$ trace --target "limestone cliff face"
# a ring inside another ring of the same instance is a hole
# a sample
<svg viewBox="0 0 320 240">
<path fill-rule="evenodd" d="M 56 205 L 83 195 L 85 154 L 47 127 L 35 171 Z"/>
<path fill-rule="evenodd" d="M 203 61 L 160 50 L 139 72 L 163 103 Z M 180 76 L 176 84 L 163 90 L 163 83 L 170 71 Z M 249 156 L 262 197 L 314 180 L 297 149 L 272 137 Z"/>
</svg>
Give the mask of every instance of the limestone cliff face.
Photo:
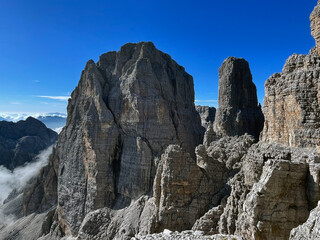
<svg viewBox="0 0 320 240">
<path fill-rule="evenodd" d="M 153 181 L 156 171 L 156 165 L 161 155 L 169 144 L 179 144 L 183 150 L 194 156 L 194 148 L 202 142 L 203 130 L 199 117 L 194 106 L 194 93 L 192 77 L 168 55 L 157 50 L 152 43 L 142 42 L 137 44 L 127 44 L 122 47 L 119 52 L 109 52 L 101 56 L 97 64 L 92 61 L 88 62 L 83 72 L 78 86 L 72 94 L 68 107 L 68 117 L 66 126 L 61 133 L 57 147 L 56 154 L 59 160 L 58 193 L 58 209 L 60 223 L 66 233 L 76 234 L 85 215 L 95 209 L 106 207 L 117 209 L 127 206 L 132 199 L 136 199 L 143 195 L 151 192 Z"/>
<path fill-rule="evenodd" d="M 233 58 L 235 57 L 228 57 L 223 63 L 219 70 L 219 93 L 218 102 L 219 106 L 216 113 L 214 128 L 217 134 L 223 136 L 230 136 L 243 135 L 244 133 L 248 133 L 258 139 L 263 126 L 263 115 L 261 109 L 258 105 L 256 87 L 252 81 L 252 77 L 248 62 L 243 59 Z"/>
<path fill-rule="evenodd" d="M 265 122 L 261 140 L 267 142 L 275 142 L 284 144 L 289 146 L 312 147 L 318 147 L 320 143 L 320 115 L 319 97 L 320 85 L 319 77 L 320 71 L 320 57 L 314 54 L 306 55 L 297 55 L 295 54 L 287 60 L 282 73 L 275 74 L 268 79 L 265 84 L 265 94 L 263 110 L 265 117 Z"/>
</svg>

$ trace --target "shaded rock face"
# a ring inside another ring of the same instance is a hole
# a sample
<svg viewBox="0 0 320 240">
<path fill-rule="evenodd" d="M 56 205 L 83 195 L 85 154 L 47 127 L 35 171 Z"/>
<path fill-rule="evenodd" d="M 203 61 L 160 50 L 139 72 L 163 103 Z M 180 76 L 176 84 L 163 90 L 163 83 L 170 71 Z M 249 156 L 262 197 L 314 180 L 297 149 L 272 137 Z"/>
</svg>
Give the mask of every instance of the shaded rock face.
<svg viewBox="0 0 320 240">
<path fill-rule="evenodd" d="M 264 118 L 260 106 L 258 106 L 256 87 L 252 81 L 252 77 L 248 62 L 243 59 L 233 58 L 235 57 L 228 57 L 223 63 L 219 70 L 219 95 L 218 102 L 219 106 L 216 113 L 214 128 L 218 135 L 225 136 L 239 136 L 248 133 L 258 139 L 263 126 Z"/>
<path fill-rule="evenodd" d="M 86 214 L 95 209 L 106 207 L 117 209 L 128 205 L 131 200 L 151 192 L 153 181 L 156 171 L 155 165 L 162 153 L 169 144 L 178 144 L 191 156 L 195 156 L 194 149 L 202 140 L 204 130 L 194 106 L 194 94 L 192 77 L 168 55 L 157 50 L 152 43 L 143 42 L 136 44 L 125 44 L 119 52 L 110 52 L 102 55 L 97 65 L 92 61 L 88 62 L 83 72 L 78 86 L 73 93 L 69 102 L 67 123 L 58 140 L 56 155 L 59 160 L 58 185 L 58 207 L 60 223 L 66 233 L 76 234 Z"/>
<path fill-rule="evenodd" d="M 32 213 L 42 213 L 52 208 L 55 208 L 57 203 L 57 195 L 58 197 L 57 188 L 57 184 L 58 178 L 57 180 L 58 164 L 58 160 L 55 156 L 55 148 L 53 148 L 53 152 L 49 158 L 48 165 L 42 168 L 36 177 L 35 177 L 29 181 L 23 192 L 23 200 L 22 204 L 23 214 L 26 216 Z"/>
<path fill-rule="evenodd" d="M 47 128 L 44 124 L 37 120 L 29 116 L 25 121 L 20 121 L 16 123 L 3 121 L 0 121 L 0 164 L 11 170 L 18 166 L 23 165 L 24 163 L 32 161 L 35 156 L 42 150 L 43 150 L 56 142 L 58 137 L 57 133 Z"/>
<path fill-rule="evenodd" d="M 319 55 L 320 53 L 320 3 L 318 0 L 318 3 L 316 7 L 314 9 L 310 16 L 311 26 L 311 33 L 315 40 L 316 44 L 316 50 Z"/>
<path fill-rule="evenodd" d="M 297 55 L 295 54 L 287 60 L 282 73 L 273 75 L 265 82 L 265 94 L 263 110 L 265 117 L 265 123 L 261 140 L 267 142 L 278 142 L 289 146 L 312 147 L 318 147 L 320 144 L 320 135 L 319 96 L 318 96 L 320 85 L 319 77 L 320 71 L 320 57 L 317 55 Z"/>
<path fill-rule="evenodd" d="M 203 127 L 207 128 L 209 124 L 211 124 L 213 123 L 215 119 L 216 109 L 213 107 L 205 106 L 195 105 L 196 109 L 199 114 L 201 119 L 201 123 Z"/>
<path fill-rule="evenodd" d="M 320 235 L 320 201 L 318 205 L 316 208 L 312 210 L 308 219 L 305 223 L 292 230 L 290 234 L 290 240 L 302 240 L 315 239 L 319 239 Z"/>
</svg>

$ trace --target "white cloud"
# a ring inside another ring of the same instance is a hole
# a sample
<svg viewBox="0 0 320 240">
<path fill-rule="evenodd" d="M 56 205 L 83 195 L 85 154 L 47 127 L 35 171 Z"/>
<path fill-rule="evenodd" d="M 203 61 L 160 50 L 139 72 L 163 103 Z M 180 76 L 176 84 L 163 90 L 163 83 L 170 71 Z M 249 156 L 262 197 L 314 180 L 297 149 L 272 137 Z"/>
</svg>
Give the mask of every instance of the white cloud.
<svg viewBox="0 0 320 240">
<path fill-rule="evenodd" d="M 52 146 L 42 151 L 37 157 L 35 161 L 27 164 L 23 166 L 15 168 L 12 172 L 3 166 L 0 166 L 0 207 L 3 203 L 3 202 L 11 192 L 12 190 L 17 189 L 18 191 L 22 189 L 30 179 L 38 174 L 39 170 L 47 164 L 49 155 L 52 153 Z M 1 217 L 1 211 L 0 214 Z M 1 218 L 0 221 L 1 223 Z"/>
<path fill-rule="evenodd" d="M 69 96 L 37 96 L 37 97 L 50 99 L 54 100 L 67 101 L 69 101 L 67 100 L 71 97 Z"/>
<path fill-rule="evenodd" d="M 44 117 L 50 116 L 53 117 L 61 117 L 66 118 L 67 116 L 67 114 L 65 113 L 26 113 L 20 112 L 14 113 L 4 112 L 0 112 L 0 117 L 6 120 L 7 121 L 11 121 L 16 122 L 20 120 L 25 120 L 26 118 L 30 116 L 36 118 L 41 117 L 39 116 Z"/>
<path fill-rule="evenodd" d="M 14 101 L 15 102 L 10 102 L 10 104 L 17 105 L 22 104 L 20 102 Z"/>
</svg>

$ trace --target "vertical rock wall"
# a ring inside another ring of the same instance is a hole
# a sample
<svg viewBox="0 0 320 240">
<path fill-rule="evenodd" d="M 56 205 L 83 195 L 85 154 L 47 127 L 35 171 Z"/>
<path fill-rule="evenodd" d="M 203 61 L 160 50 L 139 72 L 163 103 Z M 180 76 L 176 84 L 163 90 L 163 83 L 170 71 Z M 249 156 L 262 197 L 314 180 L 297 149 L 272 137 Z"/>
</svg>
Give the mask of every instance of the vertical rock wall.
<svg viewBox="0 0 320 240">
<path fill-rule="evenodd" d="M 87 213 L 95 209 L 106 207 L 117 209 L 127 206 L 131 200 L 151 192 L 156 169 L 156 162 L 169 144 L 179 144 L 183 150 L 194 156 L 194 149 L 202 140 L 204 130 L 194 106 L 194 90 L 192 77 L 168 55 L 157 50 L 152 43 L 143 42 L 136 44 L 125 44 L 119 52 L 110 52 L 102 55 L 96 65 L 92 60 L 88 62 L 83 72 L 78 86 L 72 94 L 68 107 L 68 117 L 66 126 L 60 136 L 57 148 L 57 155 L 59 159 L 58 208 L 60 222 L 66 233 L 76 234 L 83 219 Z"/>
<path fill-rule="evenodd" d="M 219 106 L 216 113 L 214 128 L 217 134 L 223 136 L 239 136 L 247 133 L 254 136 L 257 140 L 263 127 L 264 118 L 261 109 L 258 105 L 256 87 L 252 81 L 252 77 L 248 62 L 243 59 L 233 58 L 235 57 L 228 57 L 223 63 L 219 70 L 219 95 L 218 102 Z"/>
</svg>

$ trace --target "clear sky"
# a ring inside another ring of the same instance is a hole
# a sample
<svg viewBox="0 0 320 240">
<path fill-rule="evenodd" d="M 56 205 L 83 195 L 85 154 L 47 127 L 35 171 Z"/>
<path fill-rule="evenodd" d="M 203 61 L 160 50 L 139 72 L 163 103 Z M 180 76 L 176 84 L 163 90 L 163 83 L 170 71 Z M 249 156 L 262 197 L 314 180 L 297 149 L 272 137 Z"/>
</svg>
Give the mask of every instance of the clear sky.
<svg viewBox="0 0 320 240">
<path fill-rule="evenodd" d="M 87 60 L 92 59 L 96 61 L 102 53 L 118 49 L 127 42 L 153 41 L 157 48 L 169 54 L 194 77 L 197 104 L 216 106 L 218 87 L 218 70 L 224 59 L 230 56 L 242 57 L 249 61 L 254 81 L 257 87 L 259 102 L 263 101 L 265 80 L 275 72 L 280 72 L 287 58 L 294 53 L 307 54 L 314 45 L 314 41 L 310 34 L 309 15 L 318 0 L 270 0 L 266 1 L 252 0 L 145 0 L 116 0 L 111 1 L 53 0 L 30 1 L 20 0 L 0 0 L 0 112 L 66 112 L 65 96 L 69 96 L 78 83 L 81 73 Z"/>
</svg>

